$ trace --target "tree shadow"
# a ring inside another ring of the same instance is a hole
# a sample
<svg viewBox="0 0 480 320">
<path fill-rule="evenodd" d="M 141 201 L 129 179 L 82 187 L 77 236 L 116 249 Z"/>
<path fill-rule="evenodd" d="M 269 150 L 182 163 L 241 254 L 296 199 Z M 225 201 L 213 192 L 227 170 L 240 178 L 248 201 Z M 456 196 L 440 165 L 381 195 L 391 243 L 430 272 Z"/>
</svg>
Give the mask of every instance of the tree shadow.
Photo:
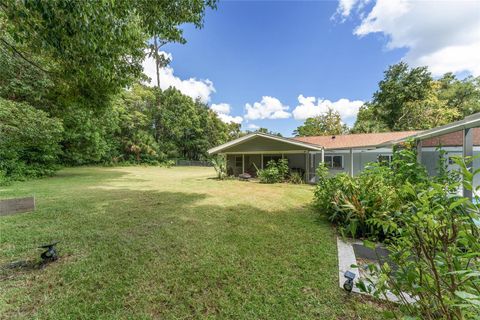
<svg viewBox="0 0 480 320">
<path fill-rule="evenodd" d="M 339 294 L 336 246 L 329 226 L 322 227 L 315 223 L 316 217 L 308 208 L 269 211 L 247 204 L 224 206 L 203 204 L 207 194 L 182 192 L 144 191 L 128 189 L 86 189 L 83 193 L 72 195 L 72 203 L 68 206 L 68 199 L 60 202 L 48 202 L 34 214 L 4 220 L 0 245 L 9 261 L 25 260 L 26 266 L 6 268 L 3 280 L 9 292 L 17 291 L 8 300 L 12 316 L 22 309 L 29 316 L 38 311 L 39 316 L 53 314 L 59 318 L 112 317 L 146 314 L 161 317 L 196 318 L 208 316 L 228 317 L 228 314 L 249 314 L 259 318 L 274 318 L 280 315 L 293 318 L 301 314 L 323 318 L 346 318 L 340 307 L 344 302 Z M 59 259 L 43 269 L 35 268 L 28 264 L 39 254 L 37 245 L 59 239 Z M 333 304 L 330 310 L 318 311 L 321 304 Z M 26 306 L 39 303 L 34 312 Z"/>
</svg>

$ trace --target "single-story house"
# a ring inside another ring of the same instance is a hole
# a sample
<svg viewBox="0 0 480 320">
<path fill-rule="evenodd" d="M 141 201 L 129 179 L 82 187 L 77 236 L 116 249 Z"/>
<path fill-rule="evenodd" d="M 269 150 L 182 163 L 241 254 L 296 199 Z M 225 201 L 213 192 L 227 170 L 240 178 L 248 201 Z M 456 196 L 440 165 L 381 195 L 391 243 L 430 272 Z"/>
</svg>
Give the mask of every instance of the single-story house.
<svg viewBox="0 0 480 320">
<path fill-rule="evenodd" d="M 323 162 L 328 166 L 332 174 L 343 172 L 354 175 L 361 171 L 370 162 L 391 160 L 393 146 L 409 140 L 417 141 L 418 161 L 425 165 L 431 176 L 436 174 L 439 156 L 438 146 L 447 152 L 449 167 L 456 168 L 450 157 L 456 155 L 477 155 L 480 151 L 480 112 L 461 120 L 447 125 L 424 131 L 411 131 L 321 136 L 296 137 L 288 138 L 262 133 L 254 132 L 211 149 L 207 152 L 211 155 L 215 154 L 224 155 L 227 160 L 227 170 L 229 174 L 236 176 L 245 172 L 255 176 L 258 169 L 264 168 L 269 161 L 284 158 L 288 159 L 290 170 L 302 173 L 306 181 L 313 184 L 316 180 L 315 169 Z M 474 162 L 473 167 L 478 167 L 480 163 L 478 159 Z"/>
</svg>

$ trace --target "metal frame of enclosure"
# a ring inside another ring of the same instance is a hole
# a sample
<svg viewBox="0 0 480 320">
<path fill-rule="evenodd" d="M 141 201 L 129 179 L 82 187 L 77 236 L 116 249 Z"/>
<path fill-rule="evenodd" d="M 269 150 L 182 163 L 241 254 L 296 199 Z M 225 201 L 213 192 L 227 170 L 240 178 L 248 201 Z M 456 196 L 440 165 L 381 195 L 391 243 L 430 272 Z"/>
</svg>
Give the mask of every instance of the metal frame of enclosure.
<svg viewBox="0 0 480 320">
<path fill-rule="evenodd" d="M 422 164 L 423 145 L 424 141 L 434 138 L 438 138 L 450 134 L 461 131 L 462 133 L 462 155 L 465 157 L 473 157 L 474 153 L 474 128 L 480 128 L 480 113 L 476 113 L 461 120 L 445 125 L 421 132 L 410 137 L 394 141 L 384 144 L 386 146 L 390 146 L 402 143 L 412 139 L 416 142 L 417 152 L 417 161 Z M 463 196 L 472 198 L 472 191 L 463 188 Z M 473 173 L 474 169 L 474 163 L 473 160 L 468 170 Z"/>
</svg>

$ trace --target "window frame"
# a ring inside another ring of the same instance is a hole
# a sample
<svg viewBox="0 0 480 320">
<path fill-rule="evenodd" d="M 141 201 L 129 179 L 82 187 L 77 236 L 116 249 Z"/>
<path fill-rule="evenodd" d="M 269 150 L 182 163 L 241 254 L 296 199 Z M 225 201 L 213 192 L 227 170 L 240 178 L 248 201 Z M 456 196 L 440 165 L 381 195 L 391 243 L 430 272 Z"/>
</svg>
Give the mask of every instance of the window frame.
<svg viewBox="0 0 480 320">
<path fill-rule="evenodd" d="M 235 162 L 235 167 L 237 168 L 241 168 L 243 165 L 243 157 L 241 154 L 240 156 L 236 155 L 234 160 Z M 240 158 L 239 162 L 240 164 L 239 166 L 238 163 L 238 158 Z"/>
<path fill-rule="evenodd" d="M 330 170 L 343 170 L 345 169 L 344 164 L 344 155 L 332 154 L 334 155 L 324 155 L 324 163 L 327 164 L 327 168 Z M 340 157 L 341 159 L 341 167 L 333 167 L 334 163 L 333 158 L 336 157 Z M 330 162 L 328 166 L 328 162 L 325 160 L 330 157 Z"/>
<path fill-rule="evenodd" d="M 377 162 L 380 163 L 384 162 L 388 164 L 390 164 L 392 162 L 393 158 L 393 154 L 379 154 L 377 157 Z M 380 161 L 381 156 L 382 157 L 388 157 L 388 160 L 386 161 Z"/>
</svg>

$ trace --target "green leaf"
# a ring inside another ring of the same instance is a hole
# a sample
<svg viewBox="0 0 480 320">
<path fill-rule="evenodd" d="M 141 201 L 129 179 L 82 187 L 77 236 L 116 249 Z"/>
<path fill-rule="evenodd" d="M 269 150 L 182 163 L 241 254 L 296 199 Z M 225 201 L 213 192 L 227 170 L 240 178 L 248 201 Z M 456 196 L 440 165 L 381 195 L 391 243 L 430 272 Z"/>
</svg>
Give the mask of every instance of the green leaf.
<svg viewBox="0 0 480 320">
<path fill-rule="evenodd" d="M 468 201 L 470 200 L 467 198 L 461 198 L 459 199 L 454 202 L 450 204 L 449 209 L 450 210 L 452 210 L 457 207 L 463 204 Z"/>
<path fill-rule="evenodd" d="M 460 298 L 478 306 L 480 306 L 480 296 L 463 291 L 456 291 L 455 294 L 457 296 Z"/>
<path fill-rule="evenodd" d="M 363 246 L 367 247 L 365 248 L 371 248 L 369 249 L 375 250 L 376 248 L 376 244 L 373 242 L 368 240 L 364 240 L 363 242 Z"/>
</svg>

